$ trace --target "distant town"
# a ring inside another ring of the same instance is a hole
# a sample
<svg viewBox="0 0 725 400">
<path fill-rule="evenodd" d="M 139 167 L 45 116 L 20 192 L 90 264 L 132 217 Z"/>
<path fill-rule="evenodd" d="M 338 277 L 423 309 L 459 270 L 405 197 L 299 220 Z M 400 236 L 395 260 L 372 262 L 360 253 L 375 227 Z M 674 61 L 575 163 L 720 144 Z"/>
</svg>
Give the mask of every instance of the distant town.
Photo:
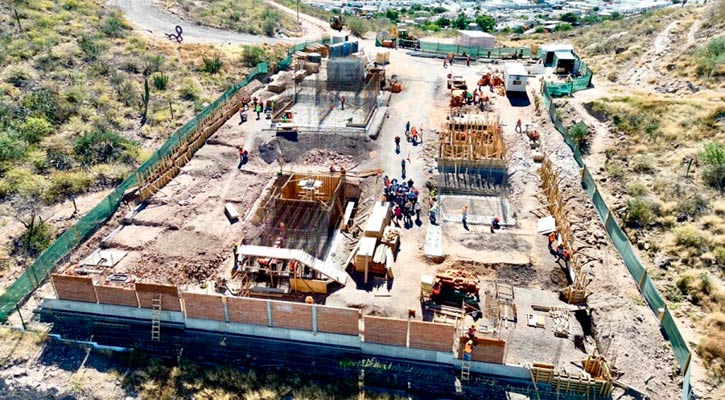
<svg viewBox="0 0 725 400">
<path fill-rule="evenodd" d="M 575 26 L 597 23 L 607 19 L 616 19 L 657 9 L 679 5 L 680 1 L 665 0 L 655 1 L 623 0 L 606 1 L 596 0 L 569 1 L 559 0 L 531 0 L 441 1 L 419 0 L 397 1 L 302 1 L 312 6 L 321 8 L 331 12 L 357 16 L 363 18 L 386 18 L 399 25 L 435 32 L 448 29 L 482 30 L 488 32 L 499 32 L 523 34 L 529 34 L 571 29 Z"/>
</svg>

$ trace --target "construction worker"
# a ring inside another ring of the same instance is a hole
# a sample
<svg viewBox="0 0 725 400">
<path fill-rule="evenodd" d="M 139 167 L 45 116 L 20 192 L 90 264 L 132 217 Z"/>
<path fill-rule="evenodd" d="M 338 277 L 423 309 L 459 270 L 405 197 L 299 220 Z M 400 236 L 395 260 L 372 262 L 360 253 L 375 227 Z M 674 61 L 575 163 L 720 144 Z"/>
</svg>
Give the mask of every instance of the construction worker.
<svg viewBox="0 0 725 400">
<path fill-rule="evenodd" d="M 417 145 L 418 143 L 418 130 L 415 128 L 417 127 L 413 127 L 411 131 L 411 141 L 413 145 Z"/>
<path fill-rule="evenodd" d="M 464 353 L 463 357 L 464 361 L 471 361 L 473 341 L 472 340 L 468 340 L 464 348 Z"/>
<path fill-rule="evenodd" d="M 429 211 L 429 218 L 432 225 L 437 225 L 437 217 L 438 207 L 439 209 L 437 202 L 434 201 L 432 206 Z"/>
<path fill-rule="evenodd" d="M 395 136 L 394 140 L 396 148 L 395 146 L 396 155 L 400 153 L 400 142 L 401 138 L 399 136 Z"/>
<path fill-rule="evenodd" d="M 556 232 L 550 232 L 548 236 L 548 248 L 552 253 L 554 250 L 554 244 L 556 243 L 557 239 L 557 237 Z"/>
<path fill-rule="evenodd" d="M 421 215 L 422 206 L 421 202 L 417 201 L 416 201 L 414 205 L 414 208 L 416 216 L 416 221 L 420 221 L 420 213 Z"/>
<path fill-rule="evenodd" d="M 239 267 L 238 256 L 238 244 L 234 242 L 233 247 L 233 267 L 231 271 L 232 278 L 233 277 L 234 277 Z"/>
<path fill-rule="evenodd" d="M 516 124 L 515 131 L 516 132 L 521 133 L 522 131 L 522 123 L 521 119 L 518 119 Z"/>
<path fill-rule="evenodd" d="M 257 115 L 257 116 L 256 120 L 260 120 L 260 116 L 262 112 L 262 106 L 261 104 L 257 104 L 255 107 L 255 111 Z"/>
<path fill-rule="evenodd" d="M 497 230 L 501 228 L 500 225 L 500 220 L 498 217 L 494 217 L 491 224 L 490 231 L 491 233 L 495 233 L 495 230 Z"/>
<path fill-rule="evenodd" d="M 462 207 L 462 223 L 465 230 L 469 230 L 468 226 L 467 225 L 467 221 L 468 207 L 467 205 Z"/>
<path fill-rule="evenodd" d="M 314 300 L 312 296 L 306 296 L 305 301 L 306 304 L 314 304 Z"/>
<path fill-rule="evenodd" d="M 239 113 L 240 117 L 240 120 L 239 125 L 240 125 L 247 121 L 247 119 L 246 106 L 245 106 L 241 108 Z"/>
<path fill-rule="evenodd" d="M 237 168 L 241 170 L 243 166 L 247 163 L 248 163 L 248 153 L 242 146 L 238 146 L 239 158 L 240 156 L 239 163 L 237 167 Z"/>
<path fill-rule="evenodd" d="M 559 244 L 556 249 L 556 257 L 555 262 L 557 262 L 557 263 L 564 257 L 565 247 L 563 244 Z"/>
<path fill-rule="evenodd" d="M 341 110 L 344 110 L 345 102 L 346 100 L 344 96 L 341 96 L 340 99 L 341 106 Z"/>
<path fill-rule="evenodd" d="M 445 59 L 444 57 L 443 65 L 444 69 L 447 69 L 448 67 L 448 57 L 447 55 Z"/>
<path fill-rule="evenodd" d="M 407 135 L 410 131 L 411 126 L 410 121 L 407 121 L 405 127 L 405 134 Z"/>
<path fill-rule="evenodd" d="M 467 334 L 470 340 L 474 340 L 476 336 L 476 325 L 474 324 L 469 327 Z"/>
<path fill-rule="evenodd" d="M 466 60 L 467 66 L 471 67 L 470 66 L 470 55 L 468 55 L 466 56 Z"/>
<path fill-rule="evenodd" d="M 404 179 L 406 175 L 406 163 L 405 159 L 402 159 L 401 162 L 402 178 Z"/>
</svg>

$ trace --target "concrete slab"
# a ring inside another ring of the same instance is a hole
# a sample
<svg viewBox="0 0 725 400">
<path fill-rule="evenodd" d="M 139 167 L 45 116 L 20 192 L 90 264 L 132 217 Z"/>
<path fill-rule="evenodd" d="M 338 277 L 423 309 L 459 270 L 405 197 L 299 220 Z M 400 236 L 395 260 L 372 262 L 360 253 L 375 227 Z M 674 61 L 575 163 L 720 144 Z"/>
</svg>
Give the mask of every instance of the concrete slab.
<svg viewBox="0 0 725 400">
<path fill-rule="evenodd" d="M 442 219 L 447 222 L 460 222 L 462 218 L 462 208 L 468 205 L 468 213 L 467 224 L 477 224 L 490 225 L 494 217 L 500 217 L 500 224 L 504 226 L 514 226 L 516 221 L 511 212 L 508 200 L 506 198 L 498 196 L 475 196 L 453 195 L 441 195 L 440 199 Z"/>
</svg>

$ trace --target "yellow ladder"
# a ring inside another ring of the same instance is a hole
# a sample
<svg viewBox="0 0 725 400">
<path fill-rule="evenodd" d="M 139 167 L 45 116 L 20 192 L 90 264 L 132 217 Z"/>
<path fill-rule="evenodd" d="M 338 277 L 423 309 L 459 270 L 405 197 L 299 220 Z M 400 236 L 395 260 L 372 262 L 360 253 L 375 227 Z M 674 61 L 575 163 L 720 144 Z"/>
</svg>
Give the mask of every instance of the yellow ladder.
<svg viewBox="0 0 725 400">
<path fill-rule="evenodd" d="M 161 296 L 157 294 L 152 299 L 152 316 L 151 341 L 160 341 L 160 330 L 161 308 Z"/>
<path fill-rule="evenodd" d="M 470 377 L 471 361 L 463 359 L 462 361 L 461 368 L 461 381 L 464 382 L 468 382 L 470 379 Z"/>
</svg>

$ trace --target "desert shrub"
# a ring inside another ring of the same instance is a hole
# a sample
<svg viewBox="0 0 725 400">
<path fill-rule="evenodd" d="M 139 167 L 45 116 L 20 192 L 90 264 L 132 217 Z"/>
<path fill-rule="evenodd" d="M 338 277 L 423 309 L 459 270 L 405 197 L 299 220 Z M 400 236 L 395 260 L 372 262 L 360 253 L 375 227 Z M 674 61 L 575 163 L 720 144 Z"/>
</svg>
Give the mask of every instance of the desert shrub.
<svg viewBox="0 0 725 400">
<path fill-rule="evenodd" d="M 640 182 L 633 182 L 628 185 L 626 189 L 627 193 L 631 196 L 636 197 L 640 197 L 646 194 L 647 192 L 647 187 L 643 184 Z"/>
<path fill-rule="evenodd" d="M 626 201 L 627 212 L 625 220 L 628 226 L 635 227 L 645 227 L 651 224 L 659 213 L 659 204 L 649 200 L 638 198 L 633 198 Z"/>
<path fill-rule="evenodd" d="M 699 49 L 696 56 L 697 69 L 697 73 L 702 76 L 708 78 L 725 73 L 725 37 L 720 37 L 712 39 L 706 46 Z"/>
<path fill-rule="evenodd" d="M 571 136 L 572 140 L 577 147 L 581 149 L 586 149 L 588 146 L 591 132 L 588 126 L 582 122 L 578 122 L 570 127 L 568 131 L 569 135 Z"/>
<path fill-rule="evenodd" d="M 74 199 L 78 195 L 87 192 L 93 182 L 92 176 L 86 172 L 82 171 L 74 171 L 72 172 L 58 172 L 52 175 L 47 196 L 48 201 L 54 202 L 68 198 Z"/>
<path fill-rule="evenodd" d="M 96 37 L 84 33 L 78 41 L 79 47 L 84 54 L 87 61 L 92 61 L 98 59 L 107 48 L 107 46 L 103 43 Z"/>
<path fill-rule="evenodd" d="M 9 83 L 18 88 L 22 88 L 27 86 L 31 83 L 32 79 L 32 75 L 27 69 L 20 67 L 16 67 L 14 68 L 10 68 L 8 75 L 5 80 Z"/>
<path fill-rule="evenodd" d="M 23 139 L 29 143 L 33 144 L 38 143 L 41 139 L 49 134 L 53 131 L 53 126 L 43 117 L 28 117 L 19 127 L 19 131 Z"/>
<path fill-rule="evenodd" d="M 165 62 L 165 58 L 161 55 L 156 54 L 149 56 L 144 59 L 141 73 L 142 72 L 144 76 L 150 76 L 151 74 L 159 72 Z"/>
<path fill-rule="evenodd" d="M 642 157 L 638 157 L 634 163 L 632 167 L 633 171 L 639 173 L 647 174 L 651 174 L 655 172 L 655 167 L 654 169 L 653 161 L 650 157 L 644 156 Z"/>
<path fill-rule="evenodd" d="M 562 22 L 564 23 L 560 23 L 556 28 L 555 31 L 559 32 L 560 31 L 569 31 L 573 29 L 573 27 L 570 23 Z"/>
<path fill-rule="evenodd" d="M 243 49 L 243 53 L 242 60 L 245 66 L 252 67 L 256 66 L 259 63 L 263 61 L 264 51 L 263 49 L 257 46 L 245 45 Z"/>
<path fill-rule="evenodd" d="M 355 18 L 348 18 L 346 22 L 347 22 L 347 27 L 353 35 L 358 37 L 363 38 L 367 31 L 367 26 L 365 22 L 361 19 Z"/>
<path fill-rule="evenodd" d="M 91 165 L 118 161 L 126 163 L 133 162 L 136 151 L 136 147 L 134 143 L 115 132 L 103 130 L 96 130 L 93 132 L 82 136 L 74 142 L 74 152 L 77 159 L 84 165 Z"/>
<path fill-rule="evenodd" d="M 30 227 L 26 228 L 24 232 L 17 238 L 14 241 L 15 250 L 26 252 L 29 256 L 34 257 L 38 255 L 51 244 L 55 235 L 52 225 L 43 220 L 38 218 Z"/>
<path fill-rule="evenodd" d="M 201 95 L 201 88 L 198 83 L 194 78 L 190 77 L 183 78 L 182 84 L 179 90 L 182 99 L 192 101 L 198 100 Z"/>
<path fill-rule="evenodd" d="M 716 263 L 720 266 L 721 269 L 725 269 L 725 247 L 723 246 L 718 246 L 720 247 L 716 247 L 713 251 L 713 255 L 714 253 Z"/>
<path fill-rule="evenodd" d="M 122 20 L 115 16 L 112 16 L 107 18 L 103 21 L 100 30 L 107 36 L 113 38 L 117 38 L 122 37 L 123 31 L 126 27 Z"/>
<path fill-rule="evenodd" d="M 708 200 L 698 193 L 694 193 L 694 194 L 686 198 L 679 201 L 676 209 L 679 214 L 683 214 L 692 217 L 696 217 L 703 214 L 708 208 Z"/>
<path fill-rule="evenodd" d="M 621 162 L 613 160 L 606 163 L 606 169 L 609 176 L 614 179 L 621 179 L 624 175 L 624 168 Z"/>
<path fill-rule="evenodd" d="M 701 355 L 704 364 L 707 368 L 708 372 L 719 379 L 725 378 L 725 314 L 718 312 L 711 315 L 708 319 L 705 329 L 706 333 L 702 338 L 697 347 L 697 351 Z"/>
<path fill-rule="evenodd" d="M 700 248 L 706 244 L 706 240 L 702 233 L 695 227 L 691 225 L 683 225 L 673 229 L 673 233 L 675 236 L 675 240 L 678 245 L 695 248 Z"/>
<path fill-rule="evenodd" d="M 57 93 L 45 88 L 40 88 L 26 95 L 22 100 L 23 106 L 29 114 L 41 115 L 45 116 L 47 120 L 54 124 L 60 124 L 65 122 L 72 115 L 73 111 L 61 98 Z"/>
<path fill-rule="evenodd" d="M 0 133 L 0 163 L 12 161 L 22 158 L 24 156 L 27 149 L 27 143 L 11 134 L 5 133 Z"/>
<path fill-rule="evenodd" d="M 221 69 L 223 64 L 221 60 L 217 57 L 209 58 L 203 56 L 203 62 L 202 71 L 210 74 L 214 74 L 218 73 Z"/>
<path fill-rule="evenodd" d="M 714 141 L 713 142 L 706 144 L 704 149 L 699 158 L 706 164 L 702 175 L 705 182 L 709 185 L 722 191 L 725 189 L 725 147 L 722 142 Z"/>
<path fill-rule="evenodd" d="M 169 80 L 169 76 L 162 73 L 161 74 L 157 74 L 152 77 L 153 84 L 156 89 L 162 91 L 167 89 L 168 84 Z"/>
</svg>

